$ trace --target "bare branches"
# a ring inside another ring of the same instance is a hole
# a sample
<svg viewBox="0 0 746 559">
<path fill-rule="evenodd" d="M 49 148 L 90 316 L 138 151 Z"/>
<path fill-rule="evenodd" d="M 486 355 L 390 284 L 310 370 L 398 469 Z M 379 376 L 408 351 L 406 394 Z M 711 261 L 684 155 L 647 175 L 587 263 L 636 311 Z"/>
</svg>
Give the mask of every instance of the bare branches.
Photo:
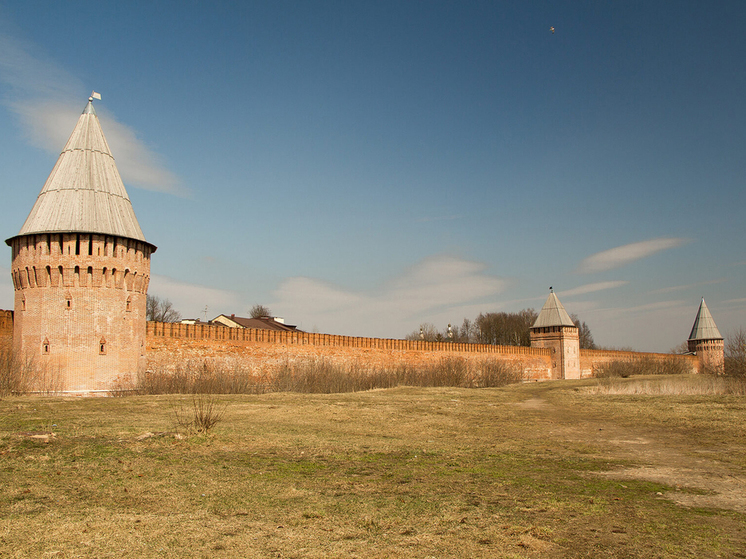
<svg viewBox="0 0 746 559">
<path fill-rule="evenodd" d="M 726 375 L 746 378 L 746 330 L 740 328 L 728 336 L 726 340 L 724 351 L 724 369 Z"/>
<path fill-rule="evenodd" d="M 173 308 L 173 305 L 169 299 L 163 299 L 163 300 L 156 296 L 147 295 L 146 304 L 146 320 L 157 322 L 177 322 L 181 320 L 181 314 Z"/>
<path fill-rule="evenodd" d="M 177 425 L 187 431 L 187 433 L 200 433 L 205 434 L 223 419 L 227 405 L 221 402 L 216 396 L 207 394 L 192 394 L 192 406 L 186 408 L 182 405 L 178 408 L 173 409 Z"/>
<path fill-rule="evenodd" d="M 251 318 L 272 317 L 272 311 L 267 307 L 263 305 L 257 304 L 251 308 L 250 313 Z"/>
</svg>

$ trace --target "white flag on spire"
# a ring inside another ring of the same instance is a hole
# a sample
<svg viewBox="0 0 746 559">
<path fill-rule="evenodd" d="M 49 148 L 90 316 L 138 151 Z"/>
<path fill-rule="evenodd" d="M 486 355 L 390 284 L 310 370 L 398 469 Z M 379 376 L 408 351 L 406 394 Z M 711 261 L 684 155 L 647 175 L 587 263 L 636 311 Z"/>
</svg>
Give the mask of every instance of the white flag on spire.
<svg viewBox="0 0 746 559">
<path fill-rule="evenodd" d="M 93 91 L 91 95 L 92 98 L 96 99 L 101 100 L 101 94 L 94 91 Z"/>
</svg>

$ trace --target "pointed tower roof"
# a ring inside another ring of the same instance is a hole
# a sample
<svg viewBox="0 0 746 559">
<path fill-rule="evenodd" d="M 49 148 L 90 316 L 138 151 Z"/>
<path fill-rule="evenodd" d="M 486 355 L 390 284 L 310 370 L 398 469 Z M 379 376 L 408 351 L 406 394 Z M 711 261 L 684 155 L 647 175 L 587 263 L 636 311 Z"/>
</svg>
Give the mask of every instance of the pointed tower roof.
<svg viewBox="0 0 746 559">
<path fill-rule="evenodd" d="M 88 102 L 18 235 L 74 232 L 95 233 L 123 237 L 147 242 L 141 230 L 92 103 L 93 97 Z"/>
<path fill-rule="evenodd" d="M 532 328 L 548 327 L 555 326 L 575 326 L 572 320 L 552 289 L 550 287 L 550 293 Z"/>
<path fill-rule="evenodd" d="M 718 329 L 705 302 L 703 297 L 695 321 L 688 339 L 691 340 L 722 340 L 723 338 Z"/>
</svg>

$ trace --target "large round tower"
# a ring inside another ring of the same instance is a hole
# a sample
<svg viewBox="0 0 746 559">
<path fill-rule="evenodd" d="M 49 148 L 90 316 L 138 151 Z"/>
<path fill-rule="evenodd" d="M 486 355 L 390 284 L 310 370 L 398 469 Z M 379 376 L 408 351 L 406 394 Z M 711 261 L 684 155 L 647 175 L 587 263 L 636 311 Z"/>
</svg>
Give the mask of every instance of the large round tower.
<svg viewBox="0 0 746 559">
<path fill-rule="evenodd" d="M 87 392 L 111 389 L 117 378 L 136 373 L 144 355 L 146 298 L 150 274 L 150 256 L 157 248 L 145 240 L 94 109 L 91 97 L 18 235 L 5 241 L 12 247 L 12 277 L 15 290 L 15 306 L 13 339 L 14 353 L 39 375 L 39 389 L 51 388 L 71 392 Z"/>
</svg>

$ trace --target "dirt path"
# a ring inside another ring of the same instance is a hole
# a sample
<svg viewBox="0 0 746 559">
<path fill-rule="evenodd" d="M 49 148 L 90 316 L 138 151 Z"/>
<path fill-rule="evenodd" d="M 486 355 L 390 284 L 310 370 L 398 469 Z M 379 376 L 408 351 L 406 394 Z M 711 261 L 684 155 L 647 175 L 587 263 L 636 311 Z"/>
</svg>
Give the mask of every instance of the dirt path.
<svg viewBox="0 0 746 559">
<path fill-rule="evenodd" d="M 661 436 L 652 434 L 643 427 L 636 429 L 586 417 L 580 419 L 573 410 L 560 409 L 537 394 L 516 406 L 534 413 L 547 414 L 555 419 L 554 425 L 547 434 L 575 442 L 590 443 L 609 450 L 598 456 L 602 458 L 630 460 L 641 465 L 597 474 L 620 480 L 629 479 L 644 480 L 664 484 L 676 489 L 662 494 L 661 498 L 669 499 L 682 506 L 726 509 L 746 514 L 746 476 L 739 468 L 708 457 L 704 450 L 698 452 L 699 456 L 694 457 L 691 452 L 684 452 Z"/>
</svg>

